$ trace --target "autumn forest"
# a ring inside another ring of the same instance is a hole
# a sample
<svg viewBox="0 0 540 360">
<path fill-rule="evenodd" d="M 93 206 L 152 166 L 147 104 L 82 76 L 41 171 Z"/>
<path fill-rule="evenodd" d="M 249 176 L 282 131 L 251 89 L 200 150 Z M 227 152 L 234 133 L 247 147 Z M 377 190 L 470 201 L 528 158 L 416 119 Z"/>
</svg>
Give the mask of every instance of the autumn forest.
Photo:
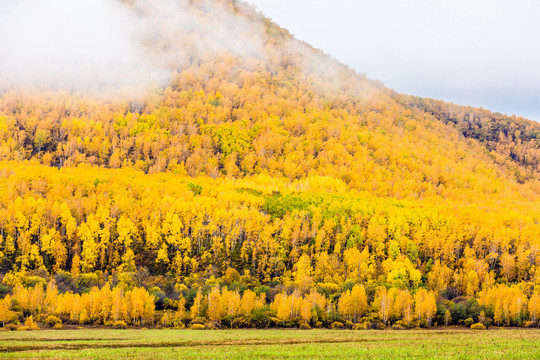
<svg viewBox="0 0 540 360">
<path fill-rule="evenodd" d="M 234 1 L 220 1 L 223 11 L 264 28 L 260 57 L 223 50 L 202 52 L 176 68 L 168 84 L 134 98 L 102 99 L 66 91 L 4 90 L 0 95 L 0 326 L 18 328 L 85 326 L 191 328 L 332 328 L 369 329 L 462 326 L 481 328 L 492 326 L 538 327 L 540 314 L 540 124 L 526 119 L 443 102 L 399 94 L 335 61 L 298 40 L 261 15 Z M 179 40 L 179 47 L 197 42 L 197 32 Z M 190 4 L 204 20 L 206 8 L 194 0 Z"/>
</svg>

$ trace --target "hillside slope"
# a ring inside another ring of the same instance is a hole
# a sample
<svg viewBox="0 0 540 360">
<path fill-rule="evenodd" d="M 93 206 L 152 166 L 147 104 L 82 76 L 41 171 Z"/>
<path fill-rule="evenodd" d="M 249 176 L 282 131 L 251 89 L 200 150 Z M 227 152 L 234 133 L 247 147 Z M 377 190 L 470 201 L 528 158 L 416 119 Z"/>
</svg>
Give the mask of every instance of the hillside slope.
<svg viewBox="0 0 540 360">
<path fill-rule="evenodd" d="M 303 43 L 244 4 L 233 1 L 180 1 L 184 13 L 162 15 L 161 8 L 142 1 L 124 2 L 142 17 L 162 19 L 149 24 L 150 52 L 174 74 L 169 84 L 138 98 L 98 98 L 70 92 L 10 90 L 0 95 L 0 267 L 5 274 L 3 291 L 17 300 L 10 307 L 27 315 L 48 313 L 63 316 L 66 321 L 104 323 L 123 319 L 134 324 L 149 323 L 155 309 L 172 311 L 162 323 L 197 324 L 252 326 L 329 326 L 334 322 L 367 327 L 398 322 L 402 326 L 455 323 L 472 316 L 476 321 L 521 325 L 527 320 L 535 322 L 540 301 L 540 194 L 538 124 L 485 111 L 401 95 L 353 71 Z M 130 304 L 136 295 L 148 313 L 136 315 L 135 305 L 118 316 L 106 303 L 117 295 Z M 180 15 L 191 20 L 165 34 L 161 27 L 175 22 Z M 224 43 L 235 35 L 248 46 Z"/>
</svg>

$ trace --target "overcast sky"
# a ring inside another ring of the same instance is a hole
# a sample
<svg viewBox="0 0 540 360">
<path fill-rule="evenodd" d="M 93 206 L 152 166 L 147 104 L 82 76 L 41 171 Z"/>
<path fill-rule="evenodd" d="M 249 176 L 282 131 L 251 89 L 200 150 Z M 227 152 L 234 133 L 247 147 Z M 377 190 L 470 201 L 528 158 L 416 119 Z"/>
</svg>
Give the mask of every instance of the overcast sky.
<svg viewBox="0 0 540 360">
<path fill-rule="evenodd" d="M 442 99 L 456 103 L 483 107 L 498 112 L 523 116 L 540 121 L 540 0 L 308 0 L 247 0 L 257 6 L 260 11 L 283 27 L 289 29 L 294 35 L 371 78 L 380 80 L 387 86 L 403 93 Z"/>
</svg>

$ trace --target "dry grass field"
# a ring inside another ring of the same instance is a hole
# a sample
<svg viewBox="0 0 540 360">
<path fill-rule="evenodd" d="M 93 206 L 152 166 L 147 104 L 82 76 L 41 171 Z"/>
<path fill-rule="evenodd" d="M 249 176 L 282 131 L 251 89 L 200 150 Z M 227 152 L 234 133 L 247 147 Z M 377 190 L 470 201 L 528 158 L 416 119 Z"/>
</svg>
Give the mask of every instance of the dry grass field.
<svg viewBox="0 0 540 360">
<path fill-rule="evenodd" d="M 493 330 L 487 331 L 453 330 L 376 331 L 286 330 L 236 330 L 204 331 L 182 330 L 112 330 L 86 329 L 76 330 L 21 332 L 0 332 L 0 358 L 23 359 L 109 359 L 135 358 L 140 360 L 151 359 L 314 359 L 402 359 L 406 358 L 447 359 L 540 359 L 540 330 Z"/>
</svg>

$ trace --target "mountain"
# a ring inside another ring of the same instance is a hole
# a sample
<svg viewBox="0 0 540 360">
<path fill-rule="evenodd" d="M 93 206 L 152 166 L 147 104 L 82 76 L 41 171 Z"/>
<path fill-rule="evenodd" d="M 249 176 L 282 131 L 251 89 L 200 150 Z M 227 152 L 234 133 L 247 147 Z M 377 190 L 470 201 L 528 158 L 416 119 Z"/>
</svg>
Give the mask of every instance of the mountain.
<svg viewBox="0 0 540 360">
<path fill-rule="evenodd" d="M 117 288 L 132 296 L 141 289 L 160 311 L 177 311 L 183 324 L 202 322 L 245 326 L 329 326 L 336 321 L 343 324 L 425 326 L 483 317 L 485 321 L 523 326 L 525 320 L 535 321 L 540 297 L 540 124 L 525 119 L 510 117 L 484 110 L 399 94 L 297 40 L 286 31 L 242 2 L 196 0 L 152 2 L 133 0 L 120 4 L 143 24 L 141 37 L 150 63 L 160 76 L 151 78 L 149 90 L 119 94 L 108 84 L 99 95 L 82 90 L 9 88 L 0 96 L 0 267 L 4 274 L 2 291 L 19 300 L 13 308 L 27 314 L 52 313 L 66 317 L 64 321 L 106 323 L 119 318 L 91 314 L 93 299 L 110 298 Z M 66 308 L 32 304 L 33 299 L 55 295 Z M 230 305 L 239 298 L 253 305 L 243 312 Z M 140 324 L 145 321 L 127 311 L 124 320 Z M 85 304 L 72 311 L 72 292 Z"/>
</svg>

